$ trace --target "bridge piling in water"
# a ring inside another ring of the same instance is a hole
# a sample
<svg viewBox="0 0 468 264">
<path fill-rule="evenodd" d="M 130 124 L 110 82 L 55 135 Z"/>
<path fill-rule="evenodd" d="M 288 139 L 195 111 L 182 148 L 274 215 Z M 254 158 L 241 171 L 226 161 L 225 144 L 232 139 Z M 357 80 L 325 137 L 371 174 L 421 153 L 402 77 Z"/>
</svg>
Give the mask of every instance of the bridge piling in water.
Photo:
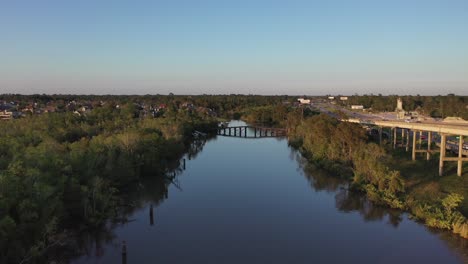
<svg viewBox="0 0 468 264">
<path fill-rule="evenodd" d="M 238 126 L 236 127 L 226 127 L 217 129 L 217 135 L 227 136 L 231 136 L 247 138 L 268 137 L 280 137 L 287 136 L 287 132 L 286 129 L 282 128 L 256 127 L 258 126 Z M 253 129 L 253 135 L 248 135 L 248 130 Z"/>
</svg>

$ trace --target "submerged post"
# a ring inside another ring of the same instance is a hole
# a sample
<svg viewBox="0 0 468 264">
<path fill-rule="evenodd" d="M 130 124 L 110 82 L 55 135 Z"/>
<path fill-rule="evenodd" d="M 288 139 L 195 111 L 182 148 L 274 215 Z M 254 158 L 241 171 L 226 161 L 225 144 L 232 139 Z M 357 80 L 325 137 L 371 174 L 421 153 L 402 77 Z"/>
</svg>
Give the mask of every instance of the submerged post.
<svg viewBox="0 0 468 264">
<path fill-rule="evenodd" d="M 122 264 L 126 264 L 127 262 L 127 249 L 125 240 L 123 240 L 122 243 Z"/>
<path fill-rule="evenodd" d="M 186 160 L 187 159 L 183 158 L 183 170 L 187 169 L 186 168 Z"/>
<path fill-rule="evenodd" d="M 446 150 L 446 134 L 441 134 L 440 151 L 439 171 L 439 176 L 441 176 L 443 175 L 443 171 L 444 161 Z"/>
<path fill-rule="evenodd" d="M 457 174 L 458 176 L 462 176 L 462 161 L 463 143 L 463 137 L 461 134 L 459 137 L 458 160 L 457 167 Z"/>
<path fill-rule="evenodd" d="M 150 225 L 153 226 L 154 224 L 154 217 L 153 210 L 153 206 L 151 203 L 150 208 L 149 214 L 150 220 Z"/>
</svg>

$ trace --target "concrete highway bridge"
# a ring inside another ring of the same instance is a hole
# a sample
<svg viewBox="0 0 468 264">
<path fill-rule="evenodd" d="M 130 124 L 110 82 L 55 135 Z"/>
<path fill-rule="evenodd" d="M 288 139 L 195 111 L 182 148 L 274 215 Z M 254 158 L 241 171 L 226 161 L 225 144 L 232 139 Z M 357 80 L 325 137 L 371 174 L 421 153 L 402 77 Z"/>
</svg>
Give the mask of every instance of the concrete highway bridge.
<svg viewBox="0 0 468 264">
<path fill-rule="evenodd" d="M 426 153 L 426 159 L 429 160 L 431 155 L 436 152 L 440 152 L 439 163 L 439 176 L 443 175 L 444 162 L 453 161 L 457 161 L 457 175 L 462 176 L 462 166 L 464 161 L 468 161 L 468 144 L 465 144 L 463 138 L 468 136 L 468 124 L 464 123 L 423 122 L 408 122 L 392 120 L 369 120 L 349 119 L 344 121 L 358 123 L 365 125 L 378 127 L 380 141 L 382 141 L 382 132 L 383 128 L 390 128 L 390 138 L 393 143 L 393 147 L 401 146 L 405 146 L 407 151 L 409 151 L 410 146 L 410 133 L 412 133 L 412 159 L 416 160 L 416 153 Z M 457 157 L 446 157 L 447 149 L 457 154 Z M 416 145 L 422 146 L 422 140 L 427 142 L 427 149 L 418 149 Z M 458 136 L 457 142 L 447 140 L 447 136 Z M 434 141 L 440 150 L 432 150 L 432 144 Z M 400 143 L 397 142 L 397 133 L 401 133 Z M 435 139 L 436 137 L 440 137 L 440 144 Z M 428 135 L 423 137 L 423 132 Z"/>
</svg>

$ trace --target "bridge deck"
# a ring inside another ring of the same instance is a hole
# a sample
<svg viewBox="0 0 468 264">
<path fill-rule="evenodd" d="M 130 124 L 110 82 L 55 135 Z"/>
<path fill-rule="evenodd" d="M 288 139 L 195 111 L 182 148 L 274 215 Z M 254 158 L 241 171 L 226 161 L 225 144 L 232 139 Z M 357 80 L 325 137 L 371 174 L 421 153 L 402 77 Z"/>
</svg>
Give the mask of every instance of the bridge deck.
<svg viewBox="0 0 468 264">
<path fill-rule="evenodd" d="M 446 124 L 438 122 L 420 122 L 422 123 L 415 122 L 393 121 L 378 120 L 372 121 L 366 121 L 354 119 L 349 119 L 348 122 L 361 123 L 361 124 L 374 125 L 385 127 L 395 127 L 409 129 L 411 130 L 436 132 L 442 134 L 447 134 L 468 136 L 468 124 L 460 123 L 462 124 L 449 123 L 451 124 Z"/>
</svg>

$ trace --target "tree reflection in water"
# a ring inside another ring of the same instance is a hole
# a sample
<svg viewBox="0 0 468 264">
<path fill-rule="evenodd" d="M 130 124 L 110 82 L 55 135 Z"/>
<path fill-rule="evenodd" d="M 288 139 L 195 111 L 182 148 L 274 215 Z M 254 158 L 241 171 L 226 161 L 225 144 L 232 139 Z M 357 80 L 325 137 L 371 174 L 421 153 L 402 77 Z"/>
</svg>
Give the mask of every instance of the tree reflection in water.
<svg viewBox="0 0 468 264">
<path fill-rule="evenodd" d="M 133 221 L 130 217 L 137 211 L 145 207 L 149 204 L 149 219 L 148 224 L 152 226 L 157 222 L 156 215 L 156 207 L 169 197 L 168 189 L 171 184 L 180 189 L 181 188 L 178 178 L 184 170 L 183 163 L 184 155 L 177 160 L 167 165 L 166 173 L 158 175 L 141 175 L 138 180 L 121 191 L 120 199 L 121 205 L 116 210 L 117 217 L 109 220 L 106 224 L 92 229 L 82 228 L 71 230 L 68 239 L 58 247 L 48 252 L 47 259 L 60 263 L 69 263 L 70 261 L 79 257 L 89 258 L 91 260 L 105 255 L 105 247 L 111 246 L 114 250 L 121 250 L 122 242 L 117 239 L 115 233 L 115 228 Z M 188 159 L 194 159 L 203 148 L 207 142 L 214 138 L 204 138 L 199 140 L 194 140 L 187 148 L 185 154 Z"/>
<path fill-rule="evenodd" d="M 405 212 L 398 210 L 376 205 L 369 201 L 363 193 L 354 192 L 349 190 L 349 181 L 333 175 L 327 171 L 317 168 L 310 164 L 300 155 L 298 151 L 291 149 L 290 158 L 298 162 L 298 167 L 303 171 L 306 178 L 310 183 L 313 189 L 319 191 L 323 191 L 335 193 L 335 205 L 338 210 L 346 213 L 357 212 L 361 215 L 364 221 L 379 221 L 388 216 L 388 223 L 396 229 L 403 220 L 403 216 Z M 427 230 L 438 235 L 440 239 L 446 242 L 448 246 L 458 252 L 464 263 L 468 263 L 468 240 L 447 231 L 443 230 L 426 227 Z"/>
</svg>

